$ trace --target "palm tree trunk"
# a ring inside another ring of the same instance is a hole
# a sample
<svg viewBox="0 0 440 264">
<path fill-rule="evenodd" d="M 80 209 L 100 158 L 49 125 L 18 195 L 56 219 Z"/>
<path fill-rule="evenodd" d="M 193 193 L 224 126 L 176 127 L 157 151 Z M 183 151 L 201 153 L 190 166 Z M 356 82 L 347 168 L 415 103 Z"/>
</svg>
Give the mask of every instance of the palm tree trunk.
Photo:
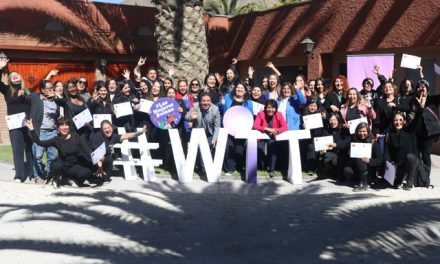
<svg viewBox="0 0 440 264">
<path fill-rule="evenodd" d="M 185 77 L 189 79 L 196 78 L 202 81 L 208 72 L 208 51 L 206 37 L 204 18 L 203 0 L 155 0 L 156 8 L 156 17 L 155 36 L 157 40 L 158 52 L 158 63 L 160 72 L 166 72 L 172 66 L 175 70 L 175 77 Z"/>
</svg>

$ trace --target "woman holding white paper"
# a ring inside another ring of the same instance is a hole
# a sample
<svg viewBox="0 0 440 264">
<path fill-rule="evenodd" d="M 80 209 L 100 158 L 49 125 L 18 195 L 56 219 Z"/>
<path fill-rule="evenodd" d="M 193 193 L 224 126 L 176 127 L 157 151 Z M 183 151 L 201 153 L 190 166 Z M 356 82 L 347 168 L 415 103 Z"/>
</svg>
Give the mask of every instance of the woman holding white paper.
<svg viewBox="0 0 440 264">
<path fill-rule="evenodd" d="M 106 151 L 104 158 L 102 161 L 102 169 L 103 173 L 101 178 L 97 178 L 97 183 L 101 183 L 110 182 L 113 164 L 112 151 L 112 146 L 125 140 L 140 136 L 144 134 L 147 129 L 145 125 L 142 130 L 137 132 L 132 132 L 121 135 L 115 133 L 112 124 L 108 120 L 104 120 L 101 124 L 99 131 L 91 135 L 88 142 L 90 147 L 95 150 L 103 143 L 105 143 Z"/>
<path fill-rule="evenodd" d="M 323 136 L 324 132 L 323 126 L 310 129 L 311 138 L 302 140 L 300 144 L 302 151 L 302 159 L 304 168 L 307 173 L 311 176 L 315 174 L 317 170 L 318 166 L 318 155 L 319 153 L 315 151 L 314 142 L 314 138 Z M 305 117 L 309 115 L 317 115 L 318 119 L 322 121 L 322 124 L 325 117 L 325 112 L 323 109 L 319 109 L 316 99 L 313 97 L 309 97 L 306 104 L 306 108 L 301 118 L 301 126 L 305 129 L 309 129 L 306 122 L 304 122 Z"/>
<path fill-rule="evenodd" d="M 339 113 L 330 113 L 327 117 L 328 123 L 328 127 L 327 125 L 324 132 L 324 136 L 333 136 L 333 143 L 328 145 L 324 153 L 323 162 L 324 168 L 338 181 L 344 181 L 345 179 L 342 172 L 344 167 L 348 160 L 348 149 L 350 145 L 350 140 L 351 140 L 349 132 L 347 129 L 342 128 L 342 121 Z"/>
<path fill-rule="evenodd" d="M 371 157 L 354 158 L 350 158 L 350 159 L 343 172 L 344 176 L 349 179 L 356 175 L 360 175 L 359 184 L 352 190 L 355 192 L 359 192 L 368 190 L 368 176 L 371 169 L 377 168 L 381 166 L 383 162 L 383 156 L 378 143 L 374 139 L 371 132 L 369 125 L 366 123 L 360 123 L 356 128 L 355 133 L 350 144 L 353 143 L 367 143 L 371 144 Z"/>
<path fill-rule="evenodd" d="M 33 142 L 41 146 L 46 147 L 52 146 L 57 148 L 58 152 L 58 159 L 52 163 L 50 178 L 55 182 L 56 186 L 60 186 L 60 175 L 74 181 L 77 186 L 84 186 L 84 181 L 92 177 L 91 164 L 91 159 L 90 155 L 92 151 L 88 145 L 86 140 L 75 132 L 71 130 L 69 121 L 65 120 L 58 121 L 57 128 L 59 136 L 53 138 L 48 140 L 40 140 L 33 127 L 32 120 L 26 120 L 25 124 L 30 131 Z M 102 168 L 102 159 L 98 163 L 98 168 L 94 175 L 100 177 L 104 174 Z M 87 156 L 80 156 L 83 152 Z"/>
<path fill-rule="evenodd" d="M 283 116 L 277 110 L 278 106 L 276 101 L 270 98 L 265 105 L 264 111 L 259 113 L 256 118 L 254 122 L 253 129 L 259 130 L 260 132 L 268 134 L 270 138 L 267 142 L 268 147 L 269 169 L 269 176 L 272 178 L 274 175 L 275 168 L 278 157 L 281 154 L 278 147 L 280 142 L 276 142 L 275 139 L 277 135 L 287 131 L 287 125 Z"/>
<path fill-rule="evenodd" d="M 350 127 L 348 121 L 354 120 L 362 118 L 367 118 L 368 122 L 371 127 L 372 121 L 376 118 L 376 114 L 372 106 L 371 101 L 366 99 L 362 98 L 359 92 L 356 88 L 349 88 L 347 95 L 347 100 L 345 104 L 341 105 L 340 112 L 344 122 L 343 127 L 349 129 Z"/>
<path fill-rule="evenodd" d="M 118 88 L 120 92 L 119 96 L 114 99 L 113 106 L 124 103 L 129 103 L 129 107 L 136 110 L 135 105 L 139 104 L 140 100 L 133 94 L 131 92 L 134 86 L 130 80 L 123 80 L 118 83 Z M 114 122 L 115 126 L 120 127 L 124 127 L 127 131 L 131 132 L 135 130 L 135 123 L 133 115 L 134 114 L 121 116 L 118 117 L 117 110 L 114 110 L 116 115 Z"/>
<path fill-rule="evenodd" d="M 22 127 L 9 130 L 9 135 L 13 153 L 13 157 L 15 172 L 14 180 L 17 182 L 24 182 L 28 177 L 32 177 L 32 143 L 25 128 Z M 7 116 L 24 113 L 27 116 L 30 110 L 30 106 L 25 103 L 25 98 L 24 96 L 26 92 L 24 82 L 22 76 L 17 72 L 12 72 L 8 75 L 7 73 L 3 73 L 1 77 L 0 87 L 0 91 L 3 95 L 6 103 Z M 10 59 L 4 58 L 0 58 L 0 70 L 4 68 Z M 26 157 L 26 163 L 24 158 L 24 157 Z"/>
<path fill-rule="evenodd" d="M 88 108 L 86 102 L 83 97 L 79 95 L 76 83 L 77 83 L 77 79 L 71 79 L 66 82 L 67 88 L 65 92 L 66 97 L 61 97 L 58 95 L 54 97 L 54 101 L 60 106 L 64 108 L 64 119 L 70 121 L 73 125 L 73 118 Z M 89 128 L 90 124 L 86 123 L 84 126 L 77 130 L 75 126 L 70 127 L 71 129 L 76 131 L 80 136 L 85 135 L 83 136 L 87 137 L 89 132 L 90 132 Z"/>
</svg>

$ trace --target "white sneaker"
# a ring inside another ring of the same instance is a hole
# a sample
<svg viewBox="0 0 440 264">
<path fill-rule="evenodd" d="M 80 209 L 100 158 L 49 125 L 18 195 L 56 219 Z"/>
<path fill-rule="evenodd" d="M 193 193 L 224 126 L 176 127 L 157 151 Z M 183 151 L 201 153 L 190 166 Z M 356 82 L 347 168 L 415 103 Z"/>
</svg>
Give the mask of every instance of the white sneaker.
<svg viewBox="0 0 440 264">
<path fill-rule="evenodd" d="M 226 171 L 225 176 L 232 176 L 234 172 L 235 171 L 231 172 L 227 172 Z"/>
<path fill-rule="evenodd" d="M 14 182 L 18 183 L 22 183 L 23 182 L 19 179 L 17 178 L 13 180 L 15 181 Z"/>
</svg>

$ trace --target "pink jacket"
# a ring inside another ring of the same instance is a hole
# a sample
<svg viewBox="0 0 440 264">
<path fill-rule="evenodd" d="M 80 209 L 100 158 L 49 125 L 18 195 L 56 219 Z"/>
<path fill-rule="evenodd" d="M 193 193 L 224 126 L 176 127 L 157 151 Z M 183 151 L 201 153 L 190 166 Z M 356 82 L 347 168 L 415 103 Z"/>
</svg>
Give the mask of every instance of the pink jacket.
<svg viewBox="0 0 440 264">
<path fill-rule="evenodd" d="M 367 117 L 369 123 L 371 126 L 372 121 L 375 120 L 376 116 L 376 114 L 373 108 L 367 108 L 364 104 L 360 104 L 359 103 L 358 108 L 362 117 Z M 346 117 L 347 110 L 347 106 L 345 104 L 341 106 L 340 112 L 342 117 L 345 124 L 347 124 Z"/>
</svg>

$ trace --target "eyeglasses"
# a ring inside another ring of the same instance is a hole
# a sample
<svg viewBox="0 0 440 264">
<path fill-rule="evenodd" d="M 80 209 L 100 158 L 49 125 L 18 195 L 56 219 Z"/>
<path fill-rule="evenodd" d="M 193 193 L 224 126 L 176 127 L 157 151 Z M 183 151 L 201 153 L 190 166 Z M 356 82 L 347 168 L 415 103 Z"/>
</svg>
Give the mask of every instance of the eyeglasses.
<svg viewBox="0 0 440 264">
<path fill-rule="evenodd" d="M 199 84 L 197 83 L 192 83 L 191 86 L 199 86 Z"/>
<path fill-rule="evenodd" d="M 86 84 L 87 82 L 88 81 L 81 80 L 77 82 L 81 84 Z"/>
</svg>

